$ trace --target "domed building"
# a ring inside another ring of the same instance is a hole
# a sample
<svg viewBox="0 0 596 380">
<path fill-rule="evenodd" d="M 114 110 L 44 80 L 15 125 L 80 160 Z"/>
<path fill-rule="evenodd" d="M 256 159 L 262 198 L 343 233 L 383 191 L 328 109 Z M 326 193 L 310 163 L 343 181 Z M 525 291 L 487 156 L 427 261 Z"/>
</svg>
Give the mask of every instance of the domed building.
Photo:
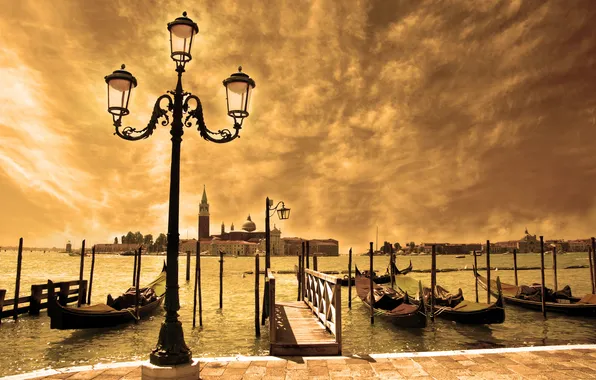
<svg viewBox="0 0 596 380">
<path fill-rule="evenodd" d="M 242 228 L 244 231 L 249 232 L 254 232 L 256 229 L 256 225 L 252 220 L 250 214 L 249 214 L 246 221 L 243 223 Z"/>
</svg>

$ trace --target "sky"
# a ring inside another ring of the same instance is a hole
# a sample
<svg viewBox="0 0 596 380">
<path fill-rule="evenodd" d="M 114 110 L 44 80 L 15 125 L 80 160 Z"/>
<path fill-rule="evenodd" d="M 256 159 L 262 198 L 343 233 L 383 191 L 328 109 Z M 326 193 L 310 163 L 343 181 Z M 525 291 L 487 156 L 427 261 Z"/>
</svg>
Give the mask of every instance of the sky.
<svg viewBox="0 0 596 380">
<path fill-rule="evenodd" d="M 107 243 L 131 230 L 156 235 L 167 232 L 171 140 L 168 127 L 160 126 L 149 139 L 133 142 L 116 137 L 108 111 L 105 77 L 123 64 L 138 80 L 123 124 L 142 129 L 148 122 L 156 98 L 176 86 L 175 64 L 170 58 L 168 24 L 185 11 L 200 26 L 183 79 L 184 88 L 202 99 L 206 124 L 212 131 L 231 127 L 222 82 L 240 66 L 256 81 L 249 117 L 244 122 L 240 138 L 224 145 L 202 140 L 196 128 L 185 128 L 181 152 L 180 238 L 196 237 L 198 207 L 205 184 L 211 211 L 211 232 L 218 233 L 222 222 L 239 227 L 250 213 L 259 230 L 263 230 L 265 197 L 284 201 L 292 216 L 284 222 L 271 218 L 284 236 L 339 239 L 341 254 L 351 247 L 362 252 L 378 237 L 379 242 L 475 242 L 520 239 L 525 229 L 549 239 L 587 238 L 596 234 L 596 162 L 593 143 L 596 138 L 596 5 L 593 1 L 455 1 L 317 0 L 265 1 L 261 0 L 133 1 L 2 0 L 3 15 L 0 21 L 0 245 L 16 245 L 22 236 L 26 246 L 62 247 L 68 242 Z"/>
</svg>

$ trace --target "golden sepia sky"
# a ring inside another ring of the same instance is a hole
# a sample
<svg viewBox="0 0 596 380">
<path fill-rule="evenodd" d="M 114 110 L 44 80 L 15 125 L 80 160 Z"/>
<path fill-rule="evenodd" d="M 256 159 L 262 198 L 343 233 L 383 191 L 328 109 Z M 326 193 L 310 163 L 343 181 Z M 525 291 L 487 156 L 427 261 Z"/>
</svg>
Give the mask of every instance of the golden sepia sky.
<svg viewBox="0 0 596 380">
<path fill-rule="evenodd" d="M 525 227 L 546 239 L 588 237 L 596 234 L 596 147 L 596 4 L 592 1 L 410 1 L 364 0 L 274 1 L 252 0 L 143 1 L 3 0 L 0 27 L 0 245 L 16 245 L 22 235 L 27 246 L 62 246 L 71 239 L 76 247 L 84 237 L 88 244 L 107 243 L 130 230 L 156 234 L 166 233 L 171 145 L 168 127 L 159 127 L 150 139 L 131 143 L 115 136 L 107 106 L 105 76 L 124 64 L 138 80 L 124 124 L 140 128 L 148 123 L 155 98 L 176 86 L 175 64 L 169 57 L 169 36 L 166 25 L 185 11 L 200 26 L 184 78 L 184 88 L 202 99 L 207 126 L 214 131 L 233 125 L 226 115 L 223 81 L 240 66 L 257 82 L 249 118 L 245 121 L 240 139 L 221 145 L 202 140 L 196 128 L 186 128 L 182 143 L 180 237 L 196 237 L 198 206 L 205 183 L 211 208 L 211 232 L 218 233 L 222 221 L 240 226 L 250 212 L 259 230 L 263 229 L 265 196 L 284 201 L 293 210 L 289 221 L 272 220 L 286 236 L 339 239 L 342 254 L 351 246 L 363 252 L 379 230 L 379 242 L 472 242 L 520 239 Z"/>
</svg>

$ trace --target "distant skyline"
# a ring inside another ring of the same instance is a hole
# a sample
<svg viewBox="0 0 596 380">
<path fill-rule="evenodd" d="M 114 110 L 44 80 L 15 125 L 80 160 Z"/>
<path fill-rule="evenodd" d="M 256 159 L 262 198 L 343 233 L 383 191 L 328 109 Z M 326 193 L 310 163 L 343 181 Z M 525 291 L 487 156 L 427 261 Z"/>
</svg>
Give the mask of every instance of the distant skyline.
<svg viewBox="0 0 596 380">
<path fill-rule="evenodd" d="M 194 128 L 186 128 L 182 143 L 180 237 L 195 237 L 199 202 L 205 183 L 211 206 L 211 231 L 217 234 L 221 223 L 240 225 L 250 213 L 258 228 L 263 229 L 265 197 L 284 201 L 292 210 L 289 221 L 271 220 L 288 236 L 338 239 L 342 254 L 351 246 L 358 252 L 366 250 L 379 228 L 379 242 L 476 242 L 520 239 L 526 226 L 531 233 L 551 238 L 574 239 L 596 235 L 596 165 L 593 144 L 596 139 L 596 37 L 592 23 L 596 15 L 593 1 L 405 1 L 329 0 L 294 2 L 200 0 L 189 3 L 110 1 L 85 2 L 24 0 L 4 2 L 0 32 L 0 245 L 15 246 L 22 235 L 27 246 L 62 247 L 66 242 L 109 243 L 127 232 L 166 233 L 171 142 L 168 127 L 159 127 L 150 139 L 133 143 L 116 138 L 107 106 L 105 76 L 124 64 L 138 80 L 124 124 L 136 127 L 147 125 L 155 98 L 175 86 L 174 62 L 170 59 L 167 24 L 185 11 L 200 26 L 184 80 L 185 89 L 201 97 L 207 125 L 212 131 L 230 127 L 222 81 L 241 66 L 257 83 L 240 139 L 226 145 L 208 144 Z"/>
</svg>

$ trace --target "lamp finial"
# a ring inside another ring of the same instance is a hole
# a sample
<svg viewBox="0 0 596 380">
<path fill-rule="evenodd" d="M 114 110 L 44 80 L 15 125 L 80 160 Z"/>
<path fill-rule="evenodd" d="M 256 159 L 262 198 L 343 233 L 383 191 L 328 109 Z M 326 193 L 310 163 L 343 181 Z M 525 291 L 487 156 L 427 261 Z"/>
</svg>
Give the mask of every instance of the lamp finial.
<svg viewBox="0 0 596 380">
<path fill-rule="evenodd" d="M 242 66 L 239 66 L 238 69 L 239 72 L 242 72 Z"/>
<path fill-rule="evenodd" d="M 187 16 L 187 12 L 185 10 L 183 13 L 184 18 L 185 17 Z"/>
<path fill-rule="evenodd" d="M 125 68 L 125 64 L 122 64 L 121 67 L 122 70 L 126 69 Z"/>
</svg>

